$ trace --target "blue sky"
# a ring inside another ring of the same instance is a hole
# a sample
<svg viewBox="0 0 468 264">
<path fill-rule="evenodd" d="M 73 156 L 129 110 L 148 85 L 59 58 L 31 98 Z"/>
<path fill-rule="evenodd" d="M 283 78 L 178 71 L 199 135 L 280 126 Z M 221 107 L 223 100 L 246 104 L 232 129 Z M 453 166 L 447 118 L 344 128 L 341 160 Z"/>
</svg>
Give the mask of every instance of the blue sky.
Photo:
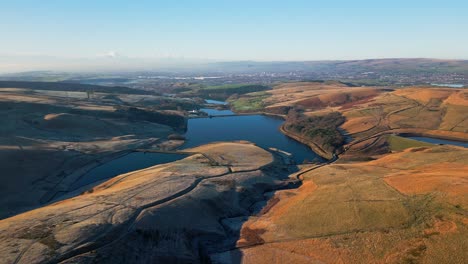
<svg viewBox="0 0 468 264">
<path fill-rule="evenodd" d="M 221 1 L 201 0 L 197 1 L 175 0 L 170 1 L 68 0 L 0 0 L 0 54 L 12 56 L 48 56 L 74 58 L 87 58 L 106 55 L 144 58 L 163 57 L 177 57 L 224 60 L 299 60 L 350 59 L 409 57 L 453 58 L 468 59 L 468 1 L 395 0 L 353 1 L 346 0 L 310 1 L 291 0 L 285 1 L 257 1 L 251 0 Z"/>
</svg>

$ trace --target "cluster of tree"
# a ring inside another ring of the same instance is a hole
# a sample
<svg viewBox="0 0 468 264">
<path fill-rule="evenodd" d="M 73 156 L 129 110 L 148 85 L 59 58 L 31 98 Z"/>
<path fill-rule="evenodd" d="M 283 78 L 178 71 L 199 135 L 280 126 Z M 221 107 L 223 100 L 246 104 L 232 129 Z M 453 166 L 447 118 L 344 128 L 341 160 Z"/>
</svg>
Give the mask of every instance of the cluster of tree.
<svg viewBox="0 0 468 264">
<path fill-rule="evenodd" d="M 150 101 L 148 105 L 146 106 L 150 106 L 152 109 L 157 110 L 183 110 L 187 111 L 199 108 L 199 104 L 194 101 L 182 100 L 167 99 L 161 98 L 163 99 L 154 100 Z"/>
<path fill-rule="evenodd" d="M 131 120 L 146 121 L 166 125 L 170 126 L 176 129 L 180 129 L 185 130 L 187 126 L 187 120 L 184 116 L 172 113 L 157 111 L 151 111 L 139 108 L 133 107 L 118 107 L 115 113 L 122 115 L 128 119 Z"/>
<path fill-rule="evenodd" d="M 289 111 L 293 108 L 290 106 L 277 106 L 275 107 L 271 107 L 265 108 L 265 112 L 272 113 L 272 114 L 276 114 L 285 115 L 289 113 Z"/>
<path fill-rule="evenodd" d="M 334 112 L 318 116 L 305 116 L 302 112 L 295 109 L 289 111 L 284 127 L 284 128 L 289 131 L 299 135 L 304 138 L 311 141 L 320 146 L 325 150 L 330 152 L 334 152 L 344 144 L 344 138 L 338 130 L 338 128 L 346 119 L 338 112 Z"/>
</svg>

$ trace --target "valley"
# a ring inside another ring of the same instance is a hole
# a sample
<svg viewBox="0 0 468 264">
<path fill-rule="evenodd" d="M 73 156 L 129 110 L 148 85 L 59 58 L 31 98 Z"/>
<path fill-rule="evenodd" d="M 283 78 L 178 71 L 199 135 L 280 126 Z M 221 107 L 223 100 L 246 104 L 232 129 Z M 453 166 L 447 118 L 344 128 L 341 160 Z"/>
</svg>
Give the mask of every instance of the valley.
<svg viewBox="0 0 468 264">
<path fill-rule="evenodd" d="M 300 263 L 322 262 L 377 263 L 422 261 L 426 263 L 446 262 L 448 255 L 440 253 L 441 248 L 460 263 L 466 260 L 468 188 L 466 147 L 452 145 L 451 140 L 467 142 L 468 93 L 462 88 L 409 87 L 394 89 L 375 87 L 352 87 L 340 82 L 294 82 L 275 85 L 264 91 L 232 95 L 226 99 L 234 113 L 220 101 L 206 101 L 186 91 L 175 97 L 152 94 L 97 93 L 50 91 L 21 88 L 2 88 L 0 94 L 3 115 L 8 125 L 3 127 L 2 164 L 7 164 L 3 196 L 0 247 L 5 263 L 84 263 L 91 259 L 101 263 L 130 262 L 151 262 L 268 263 L 278 258 Z M 207 116 L 191 117 L 188 109 L 161 110 L 156 105 L 163 100 L 168 104 L 193 104 L 195 109 L 207 112 Z M 415 136 L 449 140 L 426 142 L 411 139 Z"/>
<path fill-rule="evenodd" d="M 0 204 L 0 264 L 456 264 L 468 264 L 468 39 L 468 1 L 305 1 L 301 0 L 279 1 L 90 1 L 3 1 L 0 10 Z"/>
</svg>

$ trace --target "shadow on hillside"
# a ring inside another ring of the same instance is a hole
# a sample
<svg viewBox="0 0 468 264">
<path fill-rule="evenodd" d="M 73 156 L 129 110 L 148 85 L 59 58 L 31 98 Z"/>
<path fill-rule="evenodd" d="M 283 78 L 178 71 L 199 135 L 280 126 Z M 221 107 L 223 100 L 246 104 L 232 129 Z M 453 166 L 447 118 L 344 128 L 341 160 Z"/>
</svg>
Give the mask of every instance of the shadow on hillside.
<svg viewBox="0 0 468 264">
<path fill-rule="evenodd" d="M 41 199 L 45 193 L 52 191 L 55 187 L 64 177 L 64 167 L 67 161 L 78 156 L 72 152 L 58 151 L 54 149 L 28 149 L 19 147 L 11 149 L 7 148 L 0 150 L 0 165 L 1 169 L 0 178 L 0 219 L 5 218 L 42 206 Z M 75 164 L 80 164 L 81 160 L 74 160 Z"/>
<path fill-rule="evenodd" d="M 208 244 L 208 252 L 201 252 L 200 256 L 206 256 L 200 260 L 206 263 L 242 263 L 244 256 L 242 249 L 261 245 L 265 242 L 261 236 L 266 230 L 260 229 L 251 229 L 243 225 L 252 217 L 257 217 L 265 214 L 276 205 L 280 200 L 274 197 L 278 191 L 297 188 L 301 186 L 301 181 L 297 179 L 290 179 L 289 175 L 300 170 L 297 165 L 290 165 L 280 168 L 269 168 L 261 170 L 266 174 L 272 175 L 273 174 L 279 175 L 278 179 L 282 181 L 281 185 L 274 186 L 255 186 L 263 190 L 262 194 L 263 198 L 253 202 L 248 209 L 249 215 L 220 219 L 220 222 L 228 233 L 228 239 L 218 242 L 216 246 L 211 248 Z"/>
</svg>

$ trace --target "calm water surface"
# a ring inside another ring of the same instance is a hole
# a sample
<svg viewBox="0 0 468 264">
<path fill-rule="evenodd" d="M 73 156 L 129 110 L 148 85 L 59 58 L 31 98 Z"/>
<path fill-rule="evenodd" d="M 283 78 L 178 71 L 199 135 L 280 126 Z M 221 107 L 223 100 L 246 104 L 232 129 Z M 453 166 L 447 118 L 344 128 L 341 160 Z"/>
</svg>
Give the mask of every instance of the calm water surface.
<svg viewBox="0 0 468 264">
<path fill-rule="evenodd" d="M 239 116 L 225 117 L 203 118 L 189 119 L 188 124 L 188 132 L 185 134 L 186 142 L 181 148 L 188 148 L 218 141 L 223 141 L 246 140 L 254 143 L 261 147 L 265 148 L 274 147 L 293 154 L 293 158 L 298 163 L 302 163 L 304 160 L 313 161 L 311 160 L 324 161 L 307 146 L 286 136 L 279 131 L 280 125 L 284 122 L 283 119 L 260 115 L 252 115 L 250 116 Z"/>
<path fill-rule="evenodd" d="M 201 111 L 205 112 L 209 115 L 213 116 L 226 115 L 235 115 L 235 113 L 230 110 L 221 110 L 206 108 L 202 108 Z"/>
<path fill-rule="evenodd" d="M 205 99 L 205 102 L 211 104 L 225 105 L 229 104 L 227 102 L 215 100 L 207 99 Z"/>
</svg>

